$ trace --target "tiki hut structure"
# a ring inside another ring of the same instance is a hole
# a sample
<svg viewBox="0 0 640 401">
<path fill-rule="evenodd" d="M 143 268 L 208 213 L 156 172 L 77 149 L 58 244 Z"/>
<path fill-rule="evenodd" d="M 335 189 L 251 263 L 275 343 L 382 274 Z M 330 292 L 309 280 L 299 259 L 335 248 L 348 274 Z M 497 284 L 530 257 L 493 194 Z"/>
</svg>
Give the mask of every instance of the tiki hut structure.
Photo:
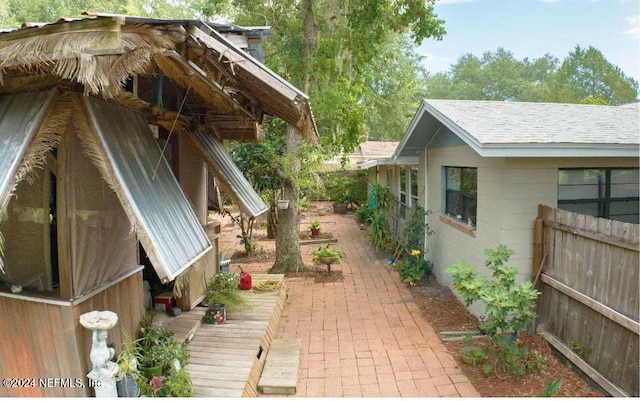
<svg viewBox="0 0 640 401">
<path fill-rule="evenodd" d="M 109 341 L 120 345 L 122 333 L 135 334 L 144 312 L 143 255 L 161 283 L 172 282 L 180 308 L 189 310 L 204 298 L 203 281 L 218 270 L 218 224 L 207 222 L 208 182 L 210 175 L 232 195 L 244 214 L 255 217 L 267 209 L 224 149 L 224 140 L 259 141 L 264 115 L 278 116 L 312 144 L 318 136 L 307 97 L 235 44 L 259 47 L 260 30 L 214 26 L 201 21 L 151 19 L 125 16 L 88 13 L 81 18 L 60 20 L 49 24 L 33 24 L 0 34 L 0 307 L 1 313 L 0 372 L 3 378 L 84 378 L 90 367 L 91 333 L 79 325 L 79 315 L 92 310 L 111 310 L 119 315 L 119 324 L 110 333 Z M 90 396 L 91 388 L 71 384 L 66 386 L 0 387 L 0 396 Z"/>
</svg>

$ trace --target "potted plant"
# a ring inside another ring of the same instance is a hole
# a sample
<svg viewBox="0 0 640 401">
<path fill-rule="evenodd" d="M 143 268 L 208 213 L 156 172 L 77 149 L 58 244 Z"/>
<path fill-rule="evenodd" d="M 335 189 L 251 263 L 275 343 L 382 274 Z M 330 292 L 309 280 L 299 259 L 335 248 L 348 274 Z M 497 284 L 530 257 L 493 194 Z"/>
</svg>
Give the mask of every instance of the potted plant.
<svg viewBox="0 0 640 401">
<path fill-rule="evenodd" d="M 339 262 L 341 259 L 342 255 L 338 252 L 330 248 L 330 244 L 328 244 L 324 247 L 320 247 L 317 251 L 314 252 L 313 257 L 313 262 L 318 263 L 326 264 L 328 265 Z"/>
<path fill-rule="evenodd" d="M 335 214 L 346 214 L 349 203 L 349 199 L 350 197 L 348 193 L 344 192 L 336 199 L 335 200 L 333 204 L 333 209 Z"/>
<path fill-rule="evenodd" d="M 118 370 L 116 386 L 119 397 L 138 397 L 138 389 L 137 382 L 141 375 L 139 368 L 139 361 L 141 357 L 141 348 L 139 343 L 139 339 L 132 340 L 124 333 L 124 340 L 122 344 L 122 350 L 116 355 L 116 362 L 118 366 Z"/>
<path fill-rule="evenodd" d="M 321 224 L 319 220 L 315 219 L 311 222 L 310 229 L 312 237 L 313 236 L 319 236 L 321 231 Z"/>
<path fill-rule="evenodd" d="M 236 273 L 220 272 L 213 276 L 207 283 L 207 298 L 210 311 L 209 316 L 209 323 L 215 324 L 219 322 L 218 313 L 221 309 L 226 311 L 226 309 L 232 309 L 243 304 L 244 301 L 239 291 L 240 276 Z"/>
<path fill-rule="evenodd" d="M 141 336 L 139 340 L 140 348 L 140 369 L 146 378 L 150 379 L 156 376 L 167 375 L 175 364 L 177 362 L 182 365 L 186 364 L 189 354 L 186 348 L 186 343 L 180 344 L 175 341 L 173 337 L 173 333 L 165 329 L 154 326 L 152 322 L 152 318 L 146 318 L 141 325 Z"/>
</svg>

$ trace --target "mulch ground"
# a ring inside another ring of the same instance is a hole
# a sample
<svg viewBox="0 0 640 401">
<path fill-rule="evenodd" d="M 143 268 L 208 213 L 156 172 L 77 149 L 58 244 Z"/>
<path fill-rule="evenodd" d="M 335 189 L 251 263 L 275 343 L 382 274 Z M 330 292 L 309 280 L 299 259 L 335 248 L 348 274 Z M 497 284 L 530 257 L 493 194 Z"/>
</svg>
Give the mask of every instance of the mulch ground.
<svg viewBox="0 0 640 401">
<path fill-rule="evenodd" d="M 559 390 L 552 395 L 563 397 L 606 397 L 605 393 L 581 373 L 576 372 L 568 362 L 562 359 L 540 335 L 521 335 L 522 346 L 540 353 L 545 361 L 543 369 L 539 372 L 518 376 L 502 373 L 485 375 L 481 366 L 472 366 L 465 363 L 460 355 L 460 349 L 464 346 L 463 341 L 443 342 L 447 348 L 456 359 L 461 368 L 483 397 L 537 397 L 541 396 L 549 384 L 561 377 L 562 383 Z M 464 306 L 447 287 L 441 286 L 435 279 L 431 278 L 424 285 L 411 288 L 412 294 L 424 316 L 437 333 L 448 331 L 472 331 L 477 330 L 478 319 L 469 313 Z M 482 364 L 492 362 L 489 360 Z"/>
</svg>

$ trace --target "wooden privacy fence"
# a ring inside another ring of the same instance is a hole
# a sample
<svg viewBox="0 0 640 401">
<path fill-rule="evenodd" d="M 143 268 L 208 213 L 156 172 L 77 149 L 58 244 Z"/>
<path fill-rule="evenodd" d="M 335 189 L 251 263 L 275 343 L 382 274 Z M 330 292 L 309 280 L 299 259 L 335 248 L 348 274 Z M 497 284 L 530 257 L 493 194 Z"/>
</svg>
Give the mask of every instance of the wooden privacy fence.
<svg viewBox="0 0 640 401">
<path fill-rule="evenodd" d="M 639 320 L 639 268 L 640 226 L 574 213 L 540 205 L 534 227 L 534 285 L 542 292 L 538 307 L 537 331 L 542 335 L 556 348 L 613 396 L 639 396 L 640 325 Z"/>
</svg>

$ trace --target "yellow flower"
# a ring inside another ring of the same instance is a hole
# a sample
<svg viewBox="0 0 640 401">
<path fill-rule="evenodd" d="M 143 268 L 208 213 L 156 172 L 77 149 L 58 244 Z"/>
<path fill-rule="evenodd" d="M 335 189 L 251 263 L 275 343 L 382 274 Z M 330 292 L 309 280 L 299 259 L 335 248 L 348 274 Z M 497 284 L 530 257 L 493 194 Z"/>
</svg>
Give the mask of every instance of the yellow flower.
<svg viewBox="0 0 640 401">
<path fill-rule="evenodd" d="M 418 256 L 422 253 L 420 252 L 422 251 L 414 249 L 411 251 L 411 255 L 414 256 Z"/>
</svg>

